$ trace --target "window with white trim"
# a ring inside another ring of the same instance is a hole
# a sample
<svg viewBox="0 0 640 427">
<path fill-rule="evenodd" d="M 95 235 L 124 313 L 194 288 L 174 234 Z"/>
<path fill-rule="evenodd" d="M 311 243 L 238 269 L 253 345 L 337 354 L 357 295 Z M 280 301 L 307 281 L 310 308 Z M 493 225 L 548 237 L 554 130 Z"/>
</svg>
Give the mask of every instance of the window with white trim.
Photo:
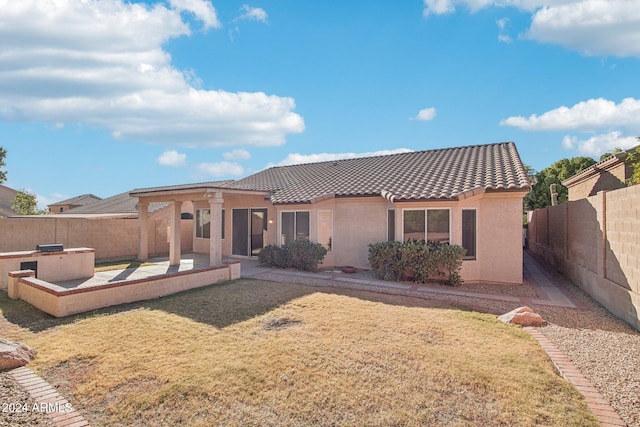
<svg viewBox="0 0 640 427">
<path fill-rule="evenodd" d="M 195 230 L 197 238 L 210 238 L 210 230 L 211 216 L 210 209 L 196 209 L 196 219 Z"/>
<path fill-rule="evenodd" d="M 403 211 L 403 241 L 409 240 L 428 241 L 440 243 L 450 243 L 450 209 L 407 209 Z"/>
<path fill-rule="evenodd" d="M 392 242 L 390 241 L 395 241 L 395 210 L 389 209 L 391 210 L 387 210 L 387 241 Z"/>
<path fill-rule="evenodd" d="M 309 211 L 289 211 L 281 213 L 281 237 L 280 242 L 281 246 L 285 246 L 294 241 L 295 240 L 309 240 L 309 231 L 310 227 L 309 218 Z"/>
<path fill-rule="evenodd" d="M 318 242 L 328 250 L 326 251 L 331 251 L 333 246 L 333 210 L 318 210 Z"/>
<path fill-rule="evenodd" d="M 477 218 L 476 210 L 464 209 L 462 212 L 462 245 L 467 251 L 463 259 L 468 260 L 476 260 L 477 242 Z"/>
</svg>

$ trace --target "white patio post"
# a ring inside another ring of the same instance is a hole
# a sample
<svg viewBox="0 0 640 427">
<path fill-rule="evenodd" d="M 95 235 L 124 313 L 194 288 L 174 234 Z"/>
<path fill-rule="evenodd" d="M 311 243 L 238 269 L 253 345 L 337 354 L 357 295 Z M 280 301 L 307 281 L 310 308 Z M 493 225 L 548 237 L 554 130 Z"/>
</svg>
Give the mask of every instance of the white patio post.
<svg viewBox="0 0 640 427">
<path fill-rule="evenodd" d="M 216 192 L 213 196 L 209 198 L 209 202 L 211 215 L 210 222 L 210 266 L 213 267 L 222 265 L 222 237 L 221 232 L 222 226 L 222 208 L 223 200 L 221 192 Z"/>
<path fill-rule="evenodd" d="M 180 265 L 181 255 L 181 211 L 182 201 L 175 201 L 170 201 L 170 224 L 169 247 L 170 254 L 169 257 L 170 265 Z"/>
<path fill-rule="evenodd" d="M 141 261 L 146 261 L 148 257 L 148 202 L 144 202 L 139 199 L 138 206 L 138 259 Z"/>
</svg>

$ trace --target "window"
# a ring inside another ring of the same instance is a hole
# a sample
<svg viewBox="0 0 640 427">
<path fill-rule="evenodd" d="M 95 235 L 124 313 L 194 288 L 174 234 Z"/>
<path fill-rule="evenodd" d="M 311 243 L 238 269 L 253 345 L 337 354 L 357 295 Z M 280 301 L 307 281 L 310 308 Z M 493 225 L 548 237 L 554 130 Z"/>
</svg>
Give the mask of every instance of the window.
<svg viewBox="0 0 640 427">
<path fill-rule="evenodd" d="M 462 210 L 462 245 L 467 251 L 465 256 L 463 259 L 471 260 L 476 259 L 476 237 L 477 233 L 476 210 Z"/>
<path fill-rule="evenodd" d="M 328 251 L 332 251 L 333 239 L 333 211 L 329 210 L 318 210 L 318 242 L 324 246 Z"/>
<path fill-rule="evenodd" d="M 197 209 L 196 212 L 196 225 L 195 223 L 196 231 L 196 238 L 210 238 L 210 224 L 211 220 L 210 215 L 210 209 Z"/>
<path fill-rule="evenodd" d="M 221 239 L 224 240 L 225 238 L 225 217 L 226 217 L 224 208 L 223 210 L 222 208 L 221 215 Z"/>
<path fill-rule="evenodd" d="M 424 240 L 441 243 L 450 243 L 450 228 L 449 209 L 429 209 L 425 210 L 403 210 L 403 241 L 412 240 Z"/>
<path fill-rule="evenodd" d="M 387 218 L 387 241 L 392 242 L 390 241 L 395 241 L 395 210 L 388 210 L 387 213 L 388 213 Z"/>
<path fill-rule="evenodd" d="M 427 210 L 427 240 L 429 241 L 448 244 L 450 242 L 449 229 L 450 231 L 449 222 L 449 209 L 434 209 L 432 210 Z"/>
<path fill-rule="evenodd" d="M 280 244 L 283 246 L 287 245 L 295 240 L 309 240 L 309 211 L 299 211 L 297 212 L 282 212 L 281 229 L 281 239 Z"/>
</svg>

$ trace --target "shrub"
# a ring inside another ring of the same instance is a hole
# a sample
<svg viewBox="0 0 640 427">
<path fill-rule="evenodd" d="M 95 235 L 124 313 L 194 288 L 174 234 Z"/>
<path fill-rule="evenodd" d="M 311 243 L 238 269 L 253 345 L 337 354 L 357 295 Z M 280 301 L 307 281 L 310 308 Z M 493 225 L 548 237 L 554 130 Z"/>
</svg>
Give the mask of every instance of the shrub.
<svg viewBox="0 0 640 427">
<path fill-rule="evenodd" d="M 318 265 L 324 258 L 328 250 L 318 243 L 313 243 L 307 240 L 297 240 L 290 243 L 287 247 L 289 255 L 291 267 L 298 269 L 296 270 L 313 271 L 317 270 Z"/>
<path fill-rule="evenodd" d="M 261 250 L 258 255 L 258 259 L 260 263 L 271 267 L 282 268 L 288 268 L 290 265 L 290 259 L 287 247 L 280 247 L 273 245 L 268 245 Z"/>
<path fill-rule="evenodd" d="M 315 271 L 328 251 L 320 244 L 304 240 L 299 241 L 295 241 L 286 246 L 281 247 L 273 245 L 268 245 L 259 252 L 258 259 L 260 263 L 269 266 L 279 268 L 295 268 L 299 270 L 311 271 Z"/>
<path fill-rule="evenodd" d="M 369 246 L 369 255 L 368 257 L 369 263 L 376 277 L 385 280 L 401 280 L 403 275 L 403 267 L 401 264 L 401 243 L 393 241 L 371 244 Z"/>
<path fill-rule="evenodd" d="M 462 246 L 410 240 L 404 243 L 396 242 L 384 242 L 369 245 L 369 263 L 376 277 L 385 280 L 405 280 L 410 279 L 416 282 L 423 283 L 436 279 L 440 279 L 445 283 L 451 285 L 461 284 L 462 280 L 459 272 L 462 265 L 462 258 L 466 252 Z"/>
</svg>

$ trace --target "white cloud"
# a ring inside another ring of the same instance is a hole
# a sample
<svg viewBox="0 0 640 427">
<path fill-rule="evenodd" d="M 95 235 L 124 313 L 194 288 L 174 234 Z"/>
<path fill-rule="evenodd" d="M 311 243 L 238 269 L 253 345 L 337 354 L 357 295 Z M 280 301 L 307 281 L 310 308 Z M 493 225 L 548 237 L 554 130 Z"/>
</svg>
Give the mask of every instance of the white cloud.
<svg viewBox="0 0 640 427">
<path fill-rule="evenodd" d="M 201 163 L 196 166 L 198 171 L 209 176 L 215 177 L 238 176 L 242 175 L 245 172 L 242 166 L 236 163 L 222 161 L 224 162 L 210 163 Z"/>
<path fill-rule="evenodd" d="M 170 0 L 169 2 L 176 10 L 190 12 L 194 14 L 196 18 L 202 21 L 205 29 L 212 28 L 220 28 L 220 21 L 218 21 L 218 15 L 214 7 L 209 1 L 203 0 Z"/>
<path fill-rule="evenodd" d="M 633 132 L 640 132 L 640 101 L 633 98 L 625 98 L 619 103 L 601 98 L 581 102 L 571 107 L 562 106 L 539 115 L 533 114 L 527 118 L 520 116 L 510 117 L 500 122 L 501 125 L 511 126 L 530 131 L 544 131 L 575 130 L 589 132 L 593 132 L 603 129 L 609 129 L 615 127 L 627 129 Z"/>
<path fill-rule="evenodd" d="M 420 110 L 415 119 L 422 121 L 429 121 L 435 118 L 436 114 L 436 109 L 432 107 Z"/>
<path fill-rule="evenodd" d="M 539 42 L 560 45 L 590 55 L 640 56 L 640 7 L 637 0 L 424 0 L 423 16 L 448 14 L 456 12 L 456 6 L 463 6 L 473 12 L 489 7 L 513 7 L 532 14 L 530 27 L 522 36 Z M 500 32 L 499 39 L 504 41 L 505 35 Z"/>
<path fill-rule="evenodd" d="M 640 134 L 640 100 L 629 98 L 624 99 L 618 104 L 609 100 L 598 98 L 581 102 L 571 107 L 563 106 L 546 112 L 539 116 L 534 114 L 527 118 L 520 116 L 511 117 L 501 121 L 501 125 L 513 126 L 528 131 L 573 131 L 591 134 L 586 140 L 573 135 L 565 135 L 562 141 L 562 147 L 571 150 L 577 150 L 580 154 L 596 157 L 605 152 L 618 148 L 627 149 L 639 144 L 635 136 Z"/>
<path fill-rule="evenodd" d="M 500 19 L 496 21 L 499 31 L 498 40 L 501 42 L 510 43 L 512 42 L 512 38 L 507 34 L 507 32 L 511 25 L 511 23 L 510 19 L 505 17 Z"/>
<path fill-rule="evenodd" d="M 223 153 L 223 157 L 227 160 L 246 160 L 251 158 L 251 156 L 250 152 L 244 149 L 235 149 L 231 151 Z"/>
<path fill-rule="evenodd" d="M 525 37 L 541 42 L 562 45 L 589 55 L 640 56 L 640 3 L 636 0 L 584 0 L 540 9 L 534 14 L 531 26 Z"/>
<path fill-rule="evenodd" d="M 577 150 L 580 154 L 597 158 L 602 154 L 606 152 L 610 152 L 617 148 L 626 149 L 632 148 L 639 144 L 638 140 L 634 137 L 628 137 L 622 136 L 620 132 L 616 131 L 604 134 L 596 135 L 585 140 L 581 140 L 574 136 L 565 136 L 563 140 L 563 147 L 567 149 L 572 149 L 577 148 Z"/>
<path fill-rule="evenodd" d="M 252 7 L 245 4 L 241 8 L 242 13 L 237 19 L 251 20 L 266 23 L 268 22 L 268 14 L 264 9 L 256 7 Z"/>
<path fill-rule="evenodd" d="M 178 152 L 174 150 L 169 150 L 161 154 L 157 159 L 157 163 L 164 166 L 177 167 L 186 165 L 186 154 Z"/>
<path fill-rule="evenodd" d="M 279 166 L 319 162 L 355 158 L 368 157 L 404 153 L 414 151 L 406 148 L 398 148 L 400 149 L 388 150 L 382 150 L 373 152 L 357 153 L 326 153 L 310 154 L 306 155 L 297 153 L 291 153 L 285 159 L 275 164 L 271 163 L 266 167 Z"/>
<path fill-rule="evenodd" d="M 173 9 L 160 2 L 150 5 L 114 0 L 58 0 L 54 2 L 35 0 L 0 0 L 0 40 L 12 40 L 0 50 L 0 116 L 3 120 L 54 123 L 74 123 L 107 129 L 117 139 L 196 146 L 247 145 L 279 145 L 284 143 L 287 134 L 303 132 L 304 120 L 294 112 L 294 99 L 261 93 L 229 92 L 222 90 L 201 90 L 192 70 L 181 72 L 172 65 L 170 55 L 161 48 L 168 39 L 190 35 L 191 29 L 179 14 L 183 10 L 192 12 L 208 26 L 215 26 L 215 9 L 205 0 L 172 0 Z"/>
</svg>

